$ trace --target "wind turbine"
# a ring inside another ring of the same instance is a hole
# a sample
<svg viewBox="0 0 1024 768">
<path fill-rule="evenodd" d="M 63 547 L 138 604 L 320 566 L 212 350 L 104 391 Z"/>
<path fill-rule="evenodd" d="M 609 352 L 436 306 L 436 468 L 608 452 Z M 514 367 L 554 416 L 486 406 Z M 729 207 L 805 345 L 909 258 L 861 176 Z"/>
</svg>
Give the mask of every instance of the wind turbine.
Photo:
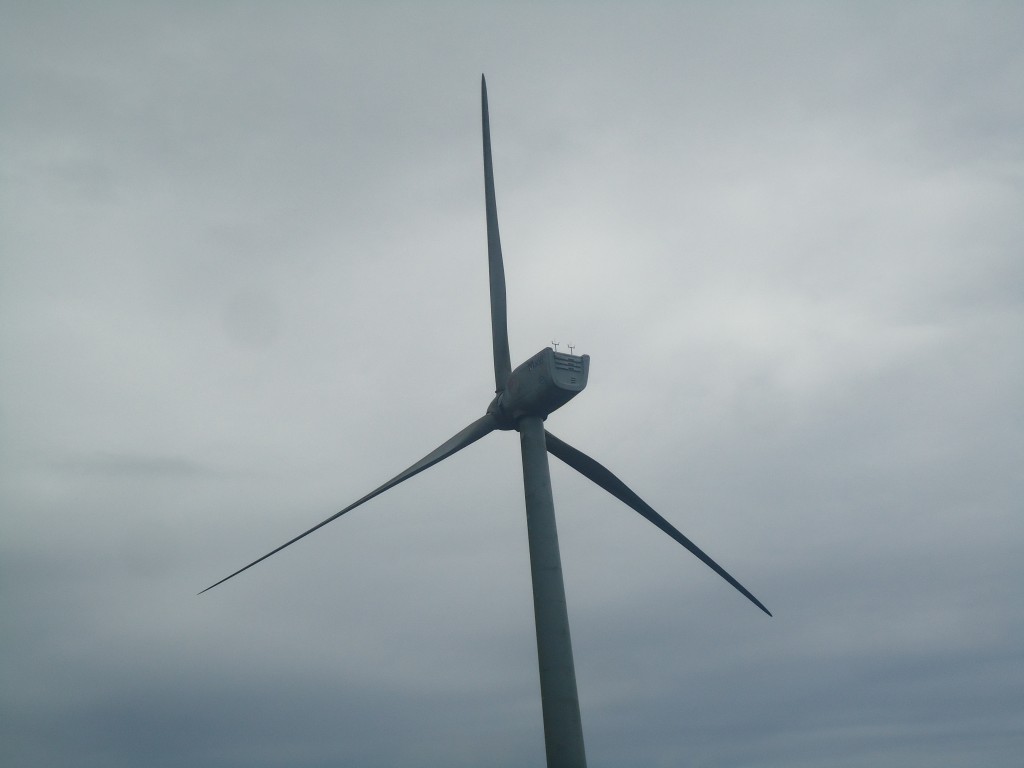
<svg viewBox="0 0 1024 768">
<path fill-rule="evenodd" d="M 408 468 L 358 500 L 299 535 L 200 592 L 206 592 L 259 563 L 357 507 L 468 446 L 495 430 L 517 430 L 520 436 L 547 763 L 548 768 L 585 768 L 586 761 L 547 455 L 550 453 L 626 504 L 686 548 L 769 616 L 767 608 L 734 578 L 637 495 L 607 468 L 544 429 L 543 423 L 547 416 L 583 390 L 588 380 L 589 355 L 564 354 L 546 347 L 513 370 L 511 366 L 507 328 L 506 292 L 495 199 L 486 84 L 482 76 L 481 85 L 484 175 L 495 395 L 483 415 Z"/>
</svg>

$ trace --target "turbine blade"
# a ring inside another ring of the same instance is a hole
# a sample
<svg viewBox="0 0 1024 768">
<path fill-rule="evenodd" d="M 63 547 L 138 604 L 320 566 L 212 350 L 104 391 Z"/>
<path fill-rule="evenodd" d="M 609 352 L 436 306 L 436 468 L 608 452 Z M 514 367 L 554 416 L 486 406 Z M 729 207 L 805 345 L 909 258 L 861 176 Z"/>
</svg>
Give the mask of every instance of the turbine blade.
<svg viewBox="0 0 1024 768">
<path fill-rule="evenodd" d="M 483 75 L 481 81 L 483 149 L 485 184 L 485 195 L 491 315 L 491 322 L 496 394 L 500 394 L 504 389 L 511 372 L 507 324 L 506 291 L 495 198 L 486 83 Z"/>
<path fill-rule="evenodd" d="M 593 459 L 546 431 L 546 444 L 549 452 L 629 506 L 691 552 L 768 615 L 772 615 L 764 605 L 717 563 L 646 503 L 609 470 Z"/>
<path fill-rule="evenodd" d="M 376 489 L 345 508 L 268 553 L 203 590 L 199 594 L 214 588 L 298 541 L 308 535 L 369 500 L 450 456 L 488 434 L 497 428 L 493 416 L 487 414 L 472 423 L 433 451 Z"/>
</svg>

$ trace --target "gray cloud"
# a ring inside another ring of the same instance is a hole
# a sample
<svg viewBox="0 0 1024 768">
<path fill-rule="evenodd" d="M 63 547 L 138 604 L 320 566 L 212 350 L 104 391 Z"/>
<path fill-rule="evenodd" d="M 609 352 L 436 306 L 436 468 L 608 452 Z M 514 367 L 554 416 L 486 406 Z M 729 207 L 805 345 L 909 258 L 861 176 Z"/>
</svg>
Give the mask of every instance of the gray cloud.
<svg viewBox="0 0 1024 768">
<path fill-rule="evenodd" d="M 755 592 L 777 615 L 769 621 L 652 526 L 556 461 L 552 470 L 590 765 L 1016 766 L 1021 752 L 1021 487 L 1023 359 L 1021 343 L 1021 12 L 1001 3 L 812 8 L 799 5 L 477 6 L 219 4 L 200 11 L 169 6 L 8 6 L 0 41 L 4 160 L 0 185 L 0 608 L 5 619 L 0 708 L 0 755 L 10 765 L 539 765 L 543 749 L 518 451 L 511 435 L 493 435 L 213 592 L 195 592 L 366 493 L 478 416 L 491 392 L 477 80 L 487 74 L 514 359 L 557 339 L 593 356 L 589 391 L 549 419 L 552 431 L 606 464 Z"/>
</svg>

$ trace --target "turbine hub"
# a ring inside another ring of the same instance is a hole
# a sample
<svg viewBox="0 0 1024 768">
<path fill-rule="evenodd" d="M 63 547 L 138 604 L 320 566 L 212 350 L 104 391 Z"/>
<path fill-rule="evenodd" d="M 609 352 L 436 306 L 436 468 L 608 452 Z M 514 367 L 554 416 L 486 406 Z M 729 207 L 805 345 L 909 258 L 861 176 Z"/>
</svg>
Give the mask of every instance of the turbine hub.
<svg viewBox="0 0 1024 768">
<path fill-rule="evenodd" d="M 550 348 L 545 348 L 512 371 L 502 392 L 498 394 L 488 407 L 487 412 L 495 417 L 501 429 L 515 429 L 519 419 L 528 416 L 546 418 L 548 414 L 562 406 L 585 388 L 588 378 L 590 357 L 556 352 Z"/>
</svg>

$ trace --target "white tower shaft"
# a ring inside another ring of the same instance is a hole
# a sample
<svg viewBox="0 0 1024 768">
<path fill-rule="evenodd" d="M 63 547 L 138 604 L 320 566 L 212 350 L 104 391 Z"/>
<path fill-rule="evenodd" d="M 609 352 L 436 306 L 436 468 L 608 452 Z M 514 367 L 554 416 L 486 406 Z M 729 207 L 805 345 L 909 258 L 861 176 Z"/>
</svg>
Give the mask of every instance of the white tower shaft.
<svg viewBox="0 0 1024 768">
<path fill-rule="evenodd" d="M 547 761 L 548 768 L 586 768 L 581 720 L 556 525 L 543 422 L 540 417 L 528 416 L 518 420 L 521 444 L 538 656 Z"/>
</svg>

